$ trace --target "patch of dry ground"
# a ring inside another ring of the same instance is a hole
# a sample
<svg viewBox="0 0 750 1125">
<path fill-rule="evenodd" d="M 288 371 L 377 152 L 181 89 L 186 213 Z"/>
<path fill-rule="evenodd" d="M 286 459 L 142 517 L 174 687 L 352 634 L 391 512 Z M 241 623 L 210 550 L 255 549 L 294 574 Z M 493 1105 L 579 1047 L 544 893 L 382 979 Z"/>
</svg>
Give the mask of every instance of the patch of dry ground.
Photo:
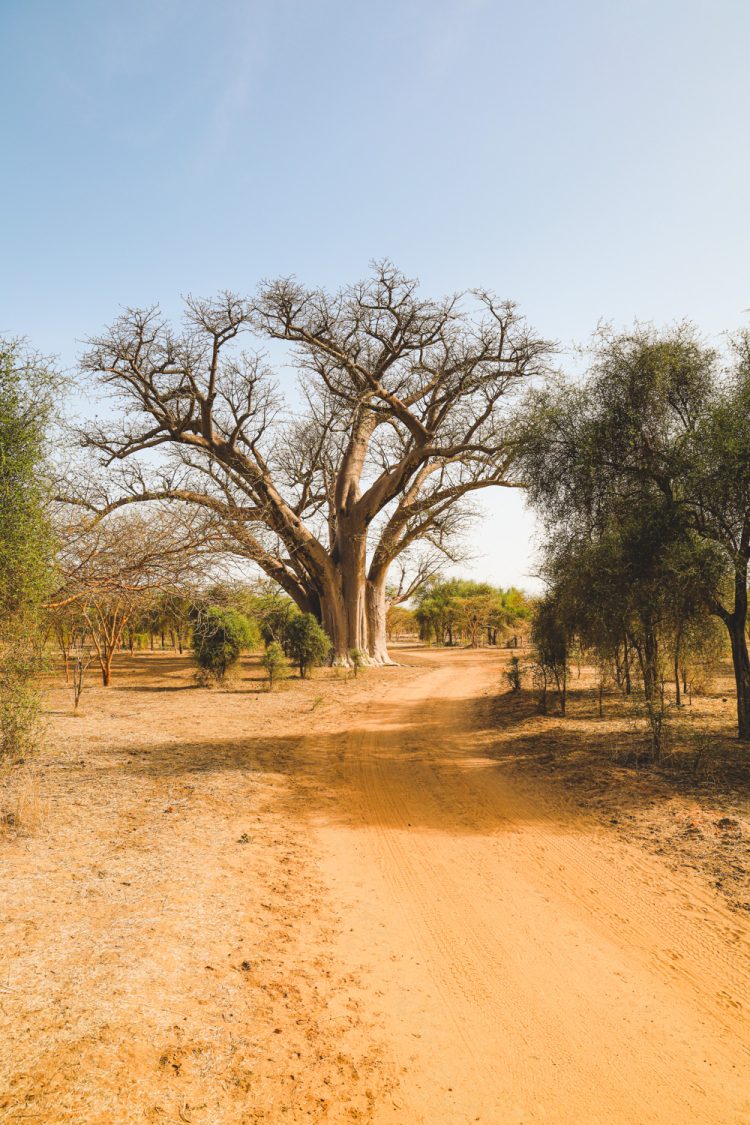
<svg viewBox="0 0 750 1125">
<path fill-rule="evenodd" d="M 268 696 L 247 675 L 232 693 L 193 688 L 189 661 L 147 655 L 122 660 L 112 689 L 86 688 L 80 718 L 71 717 L 66 693 L 52 693 L 48 749 L 34 765 L 36 831 L 23 833 L 28 797 L 22 797 L 17 831 L 0 838 L 0 1120 L 93 1123 L 143 1121 L 245 1122 L 295 1120 L 367 1120 L 373 1100 L 387 1099 L 393 1080 L 378 1037 L 362 1034 L 353 972 L 333 960 L 331 933 L 340 923 L 321 882 L 292 767 L 297 740 L 323 708 L 351 703 L 353 685 L 317 679 Z M 28 775 L 23 772 L 6 785 L 9 808 L 14 786 L 29 791 Z M 372 686 L 362 679 L 355 691 L 365 700 Z"/>
<path fill-rule="evenodd" d="M 679 710 L 669 705 L 664 759 L 656 766 L 648 762 L 648 741 L 638 707 L 612 692 L 605 696 L 602 719 L 598 715 L 597 687 L 592 670 L 584 668 L 579 676 L 572 678 L 566 716 L 539 714 L 534 694 L 526 691 L 517 697 L 506 692 L 494 700 L 487 720 L 488 754 L 518 778 L 526 778 L 537 792 L 550 789 L 556 801 L 566 798 L 572 807 L 593 814 L 631 840 L 637 840 L 662 858 L 672 870 L 694 870 L 725 897 L 732 910 L 750 913 L 750 749 L 737 742 L 731 669 L 725 667 L 705 695 L 695 696 Z M 550 699 L 550 711 L 557 712 L 556 700 Z"/>
<path fill-rule="evenodd" d="M 30 770 L 14 773 L 0 800 L 13 813 L 0 840 L 0 1121 L 229 1123 L 363 1120 L 397 1125 L 527 1122 L 750 1122 L 749 917 L 725 904 L 745 901 L 738 871 L 747 858 L 746 799 L 723 766 L 689 775 L 674 761 L 657 774 L 616 764 L 608 746 L 630 738 L 626 716 L 595 720 L 588 697 L 574 699 L 571 720 L 537 716 L 528 698 L 497 697 L 503 656 L 494 652 L 414 652 L 403 665 L 347 681 L 329 672 L 270 696 L 261 690 L 254 661 L 234 691 L 210 692 L 192 687 L 188 661 L 158 654 L 125 659 L 113 688 L 86 691 L 83 718 L 71 718 L 63 691 L 52 694 L 49 747 Z M 719 699 L 711 701 L 719 740 L 730 730 L 731 712 Z"/>
</svg>

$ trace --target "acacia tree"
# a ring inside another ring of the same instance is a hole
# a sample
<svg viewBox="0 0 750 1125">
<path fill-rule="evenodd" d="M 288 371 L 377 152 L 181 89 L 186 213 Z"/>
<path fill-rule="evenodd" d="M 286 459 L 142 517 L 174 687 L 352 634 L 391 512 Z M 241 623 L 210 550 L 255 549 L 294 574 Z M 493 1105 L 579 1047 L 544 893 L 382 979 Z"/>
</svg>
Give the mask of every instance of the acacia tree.
<svg viewBox="0 0 750 1125">
<path fill-rule="evenodd" d="M 706 408 L 701 412 L 686 441 L 682 476 L 684 487 L 681 498 L 696 533 L 720 550 L 731 574 L 730 583 L 711 600 L 710 609 L 725 625 L 730 640 L 737 695 L 738 734 L 743 741 L 750 741 L 750 656 L 747 639 L 748 617 L 748 569 L 750 565 L 750 332 L 745 331 L 732 338 L 728 369 L 713 380 Z"/>
<path fill-rule="evenodd" d="M 92 340 L 81 365 L 121 397 L 127 417 L 120 428 L 107 424 L 88 430 L 83 442 L 99 451 L 110 474 L 121 463 L 119 495 L 104 494 L 95 501 L 102 513 L 136 500 L 167 499 L 201 506 L 217 518 L 217 532 L 230 550 L 253 561 L 285 590 L 303 612 L 312 612 L 332 638 L 335 662 L 347 664 L 352 648 L 367 652 L 370 662 L 388 663 L 385 626 L 388 568 L 418 542 L 445 548 L 465 517 L 459 502 L 478 488 L 510 484 L 511 457 L 504 403 L 520 383 L 544 369 L 551 346 L 532 332 L 511 302 L 498 303 L 488 292 L 473 292 L 469 311 L 458 295 L 439 301 L 420 298 L 416 284 L 387 263 L 376 266 L 369 279 L 331 294 L 287 279 L 264 283 L 250 301 L 228 293 L 214 300 L 187 299 L 183 329 L 171 329 L 156 308 L 127 311 L 101 336 Z M 286 409 L 263 356 L 233 352 L 231 343 L 246 331 L 258 339 L 288 342 L 299 377 L 302 408 Z M 158 448 L 168 455 L 160 472 L 138 455 Z"/>
<path fill-rule="evenodd" d="M 536 604 L 532 621 L 531 636 L 536 652 L 536 666 L 540 691 L 540 709 L 546 713 L 548 687 L 552 682 L 556 687 L 561 714 L 565 715 L 566 710 L 570 637 L 568 626 L 554 591 L 548 593 Z"/>
<path fill-rule="evenodd" d="M 533 396 L 518 438 L 520 448 L 519 467 L 529 488 L 531 499 L 552 530 L 561 529 L 582 540 L 597 534 L 614 510 L 627 511 L 655 496 L 685 529 L 685 536 L 696 536 L 725 568 L 730 580 L 708 594 L 708 607 L 726 626 L 731 644 L 737 695 L 738 738 L 750 742 L 750 659 L 747 642 L 748 600 L 748 566 L 750 562 L 750 332 L 737 335 L 726 360 L 703 344 L 690 324 L 663 333 L 641 326 L 626 334 L 602 330 L 594 340 L 592 363 L 585 384 L 568 384 Z"/>
<path fill-rule="evenodd" d="M 553 628 L 545 621 L 542 633 L 554 636 L 558 624 L 569 640 L 577 638 L 583 648 L 595 654 L 600 668 L 600 714 L 605 668 L 617 666 L 621 651 L 634 653 L 640 673 L 654 759 L 658 759 L 663 749 L 665 706 L 663 680 L 679 659 L 682 638 L 698 623 L 705 624 L 708 601 L 721 582 L 721 564 L 715 552 L 684 526 L 656 491 L 625 511 L 614 503 L 609 519 L 587 538 L 559 534 L 547 544 L 544 573 L 551 591 L 541 606 L 554 605 Z"/>
<path fill-rule="evenodd" d="M 120 646 L 127 625 L 143 613 L 157 595 L 174 594 L 178 596 L 193 583 L 206 557 L 206 529 L 200 519 L 178 519 L 177 513 L 161 512 L 140 513 L 124 512 L 102 521 L 78 514 L 71 520 L 69 510 L 64 521 L 60 512 L 57 525 L 61 547 L 57 559 L 57 572 L 60 583 L 48 606 L 48 611 L 59 618 L 67 611 L 80 614 L 97 655 L 104 687 L 110 686 L 113 657 Z"/>
</svg>

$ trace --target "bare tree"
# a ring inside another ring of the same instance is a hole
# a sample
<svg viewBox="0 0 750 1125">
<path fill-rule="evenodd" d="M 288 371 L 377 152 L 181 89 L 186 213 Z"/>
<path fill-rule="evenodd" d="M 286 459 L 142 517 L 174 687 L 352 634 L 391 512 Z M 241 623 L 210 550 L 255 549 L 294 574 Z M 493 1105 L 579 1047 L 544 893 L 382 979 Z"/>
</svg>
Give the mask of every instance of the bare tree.
<svg viewBox="0 0 750 1125">
<path fill-rule="evenodd" d="M 70 684 L 70 662 L 73 649 L 76 642 L 77 630 L 80 623 L 80 608 L 74 601 L 66 604 L 52 606 L 46 610 L 48 629 L 52 636 L 59 651 L 63 666 L 66 684 Z"/>
<path fill-rule="evenodd" d="M 65 614 L 74 611 L 81 619 L 71 631 L 71 638 L 83 635 L 90 639 L 97 656 L 104 686 L 110 686 L 113 656 L 122 643 L 125 628 L 156 592 L 180 593 L 193 582 L 202 567 L 207 536 L 213 537 L 213 528 L 206 528 L 201 518 L 179 518 L 177 513 L 162 510 L 148 513 L 121 512 L 106 521 L 86 514 L 58 521 L 62 547 L 58 559 L 58 571 L 62 582 L 47 609 L 54 621 L 62 621 Z"/>
<path fill-rule="evenodd" d="M 86 630 L 78 627 L 74 632 L 70 648 L 70 658 L 72 662 L 72 685 L 74 704 L 74 711 L 77 713 L 85 682 L 86 674 L 91 663 L 93 651 Z"/>
<path fill-rule="evenodd" d="M 376 266 L 369 280 L 334 293 L 307 289 L 290 279 L 263 284 L 252 301 L 227 293 L 214 300 L 187 299 L 183 330 L 173 331 L 156 308 L 126 311 L 102 336 L 91 340 L 81 368 L 98 376 L 122 399 L 126 416 L 120 428 L 109 423 L 88 429 L 82 441 L 100 452 L 111 482 L 93 504 L 104 514 L 131 502 L 159 499 L 187 502 L 212 513 L 226 548 L 252 560 L 290 595 L 303 611 L 314 613 L 332 638 L 336 663 L 348 663 L 352 648 L 367 652 L 370 662 L 388 663 L 385 628 L 387 578 L 391 564 L 419 543 L 446 550 L 465 518 L 461 499 L 488 485 L 511 485 L 512 447 L 507 436 L 504 402 L 522 382 L 545 368 L 551 345 L 533 334 L 511 301 L 499 303 L 486 291 L 439 301 L 420 299 L 416 284 L 387 263 Z M 239 354 L 229 346 L 242 332 L 291 344 L 303 405 L 293 411 L 285 406 L 262 354 Z M 168 453 L 157 471 L 151 451 L 159 448 Z"/>
</svg>

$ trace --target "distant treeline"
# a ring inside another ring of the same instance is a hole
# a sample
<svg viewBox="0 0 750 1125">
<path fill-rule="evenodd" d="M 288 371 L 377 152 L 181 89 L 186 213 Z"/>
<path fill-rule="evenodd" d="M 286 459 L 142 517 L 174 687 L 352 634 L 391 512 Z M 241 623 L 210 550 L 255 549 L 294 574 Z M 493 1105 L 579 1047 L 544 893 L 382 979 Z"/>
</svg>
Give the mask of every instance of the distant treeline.
<svg viewBox="0 0 750 1125">
<path fill-rule="evenodd" d="M 533 603 L 523 592 L 513 587 L 507 589 L 465 579 L 454 578 L 447 580 L 435 580 L 426 584 L 416 595 L 414 617 L 421 639 L 428 643 L 450 646 L 460 644 L 471 646 L 507 644 L 518 645 L 526 636 Z"/>
</svg>

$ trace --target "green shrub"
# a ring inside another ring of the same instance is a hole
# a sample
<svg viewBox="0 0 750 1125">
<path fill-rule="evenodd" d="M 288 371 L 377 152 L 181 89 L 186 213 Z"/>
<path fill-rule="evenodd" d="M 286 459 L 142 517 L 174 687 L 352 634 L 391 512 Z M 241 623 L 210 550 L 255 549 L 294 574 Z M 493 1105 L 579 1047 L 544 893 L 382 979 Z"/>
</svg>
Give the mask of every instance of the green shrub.
<svg viewBox="0 0 750 1125">
<path fill-rule="evenodd" d="M 194 656 L 204 679 L 213 679 L 220 682 L 237 666 L 242 651 L 256 646 L 259 640 L 257 626 L 242 614 L 233 609 L 214 606 L 197 614 L 194 619 L 192 640 Z"/>
<path fill-rule="evenodd" d="M 269 685 L 269 691 L 273 689 L 274 682 L 288 678 L 290 670 L 286 656 L 280 644 L 276 642 L 270 642 L 260 662 L 268 675 Z"/>
<path fill-rule="evenodd" d="M 313 615 L 308 613 L 295 616 L 290 620 L 288 635 L 290 652 L 295 662 L 299 667 L 301 677 L 305 678 L 310 668 L 323 663 L 328 658 L 331 648 L 331 642 Z"/>
<path fill-rule="evenodd" d="M 0 759 L 23 759 L 35 748 L 40 734 L 41 700 L 35 682 L 35 677 L 40 665 L 36 636 L 16 629 L 14 637 L 9 638 L 4 628 L 3 633 L 3 654 L 0 660 Z"/>
<path fill-rule="evenodd" d="M 512 656 L 509 662 L 509 665 L 504 674 L 511 692 L 515 693 L 520 692 L 522 687 L 523 669 L 517 656 Z"/>
<path fill-rule="evenodd" d="M 25 351 L 20 343 L 0 339 L 0 758 L 23 758 L 34 746 L 39 734 L 40 701 L 37 690 L 37 677 L 41 667 L 44 632 L 42 606 L 49 593 L 53 579 L 54 542 L 49 517 L 45 445 L 54 392 L 59 382 L 44 361 Z"/>
<path fill-rule="evenodd" d="M 355 677 L 356 678 L 361 670 L 365 667 L 365 655 L 360 649 L 355 648 L 350 651 L 349 656 L 350 661 Z"/>
</svg>

